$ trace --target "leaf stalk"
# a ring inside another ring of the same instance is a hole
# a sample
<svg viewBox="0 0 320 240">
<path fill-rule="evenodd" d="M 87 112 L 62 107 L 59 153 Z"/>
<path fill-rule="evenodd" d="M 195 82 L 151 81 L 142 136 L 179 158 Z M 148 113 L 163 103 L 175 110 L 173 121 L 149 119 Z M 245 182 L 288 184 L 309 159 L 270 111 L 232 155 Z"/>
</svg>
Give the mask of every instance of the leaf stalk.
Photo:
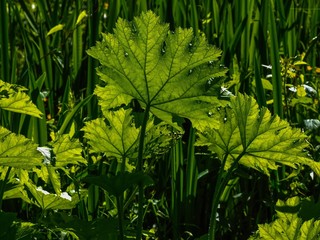
<svg viewBox="0 0 320 240">
<path fill-rule="evenodd" d="M 147 105 L 144 114 L 144 116 L 141 128 L 139 140 L 139 146 L 138 153 L 137 166 L 136 171 L 138 172 L 142 172 L 143 168 L 143 159 L 144 143 L 146 131 L 147 121 L 148 123 L 150 109 L 150 105 Z M 136 235 L 136 239 L 138 240 L 142 239 L 143 220 L 144 216 L 143 212 L 144 194 L 144 187 L 143 182 L 140 182 L 138 186 L 139 190 L 138 199 L 138 219 Z"/>
<path fill-rule="evenodd" d="M 226 154 L 225 155 L 218 173 L 218 176 L 216 184 L 216 188 L 215 188 L 213 200 L 211 213 L 210 220 L 208 235 L 208 240 L 215 240 L 215 235 L 217 222 L 217 218 L 216 217 L 219 203 L 221 195 L 226 186 L 231 178 L 232 174 L 236 168 L 236 165 L 237 167 L 239 161 L 245 153 L 245 151 L 243 151 L 235 160 L 226 174 L 223 178 L 224 173 L 224 169 L 227 159 L 229 155 L 228 153 Z"/>
</svg>

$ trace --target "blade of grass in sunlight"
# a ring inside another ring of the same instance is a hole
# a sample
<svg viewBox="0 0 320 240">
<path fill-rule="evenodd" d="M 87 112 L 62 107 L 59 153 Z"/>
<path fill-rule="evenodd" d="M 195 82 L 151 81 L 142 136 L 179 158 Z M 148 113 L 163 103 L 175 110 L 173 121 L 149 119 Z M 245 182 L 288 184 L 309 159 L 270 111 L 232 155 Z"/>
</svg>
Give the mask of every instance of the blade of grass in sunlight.
<svg viewBox="0 0 320 240">
<path fill-rule="evenodd" d="M 281 118 L 283 118 L 282 94 L 282 82 L 280 66 L 279 47 L 278 36 L 276 28 L 276 24 L 274 14 L 274 9 L 270 1 L 269 6 L 269 18 L 270 46 L 270 51 L 272 70 L 273 95 L 273 103 L 274 113 L 278 115 Z"/>
<path fill-rule="evenodd" d="M 77 19 L 82 9 L 81 2 L 83 1 L 78 0 L 76 1 L 75 2 L 75 7 L 73 17 L 74 17 L 73 22 L 73 26 L 75 27 L 73 32 L 72 43 L 72 62 L 73 66 L 72 70 L 72 77 L 74 81 L 76 80 L 80 72 L 80 70 L 82 62 L 83 46 L 82 37 L 82 29 L 81 25 L 76 24 Z"/>
</svg>

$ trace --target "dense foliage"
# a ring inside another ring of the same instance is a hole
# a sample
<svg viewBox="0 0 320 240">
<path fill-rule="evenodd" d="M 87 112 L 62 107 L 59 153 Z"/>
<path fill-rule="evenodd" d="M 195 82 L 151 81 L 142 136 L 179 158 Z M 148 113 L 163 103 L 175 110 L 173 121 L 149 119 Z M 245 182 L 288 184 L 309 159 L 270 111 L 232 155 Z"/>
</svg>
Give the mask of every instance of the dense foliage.
<svg viewBox="0 0 320 240">
<path fill-rule="evenodd" d="M 0 239 L 275 239 L 316 239 L 320 236 L 318 183 L 320 174 L 319 153 L 319 98 L 318 94 L 319 68 L 318 56 L 319 4 L 312 1 L 283 1 L 261 0 L 239 1 L 99 1 L 1 1 L 0 10 L 0 51 Z"/>
</svg>

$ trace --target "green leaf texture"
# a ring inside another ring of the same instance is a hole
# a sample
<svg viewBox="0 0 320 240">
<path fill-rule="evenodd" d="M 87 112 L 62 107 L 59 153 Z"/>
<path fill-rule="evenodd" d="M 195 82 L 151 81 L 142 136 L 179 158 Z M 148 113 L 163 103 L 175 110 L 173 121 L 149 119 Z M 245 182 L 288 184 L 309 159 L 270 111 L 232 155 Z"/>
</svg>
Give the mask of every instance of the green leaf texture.
<svg viewBox="0 0 320 240">
<path fill-rule="evenodd" d="M 98 72 L 102 80 L 106 82 L 106 87 L 96 87 L 95 93 L 100 99 L 100 105 L 104 111 L 117 107 L 122 104 L 127 104 L 133 99 L 137 99 L 143 108 L 150 107 L 150 111 L 159 118 L 171 124 L 173 115 L 190 119 L 197 128 L 202 129 L 206 126 L 217 127 L 218 122 L 208 117 L 208 113 L 218 101 L 216 97 L 219 93 L 218 84 L 220 77 L 225 75 L 226 70 L 218 66 L 217 62 L 222 52 L 208 44 L 203 34 L 195 39 L 192 29 L 183 29 L 179 28 L 174 32 L 170 32 L 168 24 L 161 24 L 158 17 L 150 11 L 136 17 L 132 23 L 119 18 L 113 34 L 103 34 L 103 40 L 89 50 L 88 54 L 100 61 L 101 65 Z"/>
<path fill-rule="evenodd" d="M 259 229 L 255 235 L 250 238 L 251 240 L 255 239 L 268 240 L 274 239 L 285 240 L 315 240 L 320 238 L 320 220 L 311 219 L 307 221 L 303 221 L 303 219 L 299 218 L 298 213 L 300 201 L 298 197 L 293 197 L 284 202 L 280 200 L 277 202 L 276 209 L 278 208 L 277 213 L 277 219 L 273 222 L 269 224 L 259 224 Z"/>
<path fill-rule="evenodd" d="M 30 98 L 25 92 L 27 89 L 23 87 L 15 85 L 10 84 L 0 80 L 0 109 L 3 109 L 9 111 L 26 114 L 29 115 L 36 117 L 41 118 L 42 113 L 41 112 L 32 102 Z"/>
<path fill-rule="evenodd" d="M 42 165 L 43 157 L 39 151 L 37 151 L 37 144 L 33 143 L 30 139 L 28 139 L 21 135 L 17 135 L 4 128 L 0 126 L 0 166 L 6 166 L 25 169 L 30 169 L 36 166 Z"/>
<path fill-rule="evenodd" d="M 79 164 L 81 163 L 86 164 L 87 162 L 82 156 L 82 148 L 81 144 L 78 139 L 70 139 L 70 135 L 66 134 L 61 136 L 53 143 L 53 151 L 56 157 L 55 166 L 56 167 L 63 167 L 69 164 Z"/>
<path fill-rule="evenodd" d="M 33 197 L 31 200 L 32 203 L 45 210 L 50 209 L 73 209 L 80 200 L 79 197 L 77 193 L 75 193 L 71 195 L 65 192 L 64 192 L 60 194 L 59 195 L 50 193 L 40 187 L 36 187 L 35 185 L 30 182 L 27 182 L 26 185 L 31 193 Z"/>
<path fill-rule="evenodd" d="M 138 153 L 138 143 L 140 131 L 140 127 L 136 127 L 134 116 L 132 114 L 131 110 L 125 110 L 121 108 L 117 111 L 109 111 L 104 113 L 105 118 L 99 118 L 86 123 L 82 130 L 85 132 L 84 137 L 87 138 L 92 152 L 103 153 L 110 157 L 115 157 L 119 159 L 128 158 L 136 158 Z M 161 123 L 156 125 L 153 123 L 154 119 L 152 115 L 147 123 L 145 140 L 144 157 L 150 157 L 168 151 L 171 143 L 172 135 L 172 131 L 170 131 L 167 124 Z"/>
<path fill-rule="evenodd" d="M 104 153 L 108 156 L 112 156 L 120 159 L 128 157 L 133 157 L 133 155 L 137 153 L 137 144 L 140 128 L 136 128 L 130 111 L 128 110 L 121 109 L 115 112 L 110 111 L 105 113 L 105 116 L 108 123 L 108 126 L 104 118 L 99 118 L 92 121 L 86 123 L 82 130 L 85 132 L 84 137 L 88 139 L 91 146 L 91 152 L 100 152 Z"/>
<path fill-rule="evenodd" d="M 289 126 L 288 122 L 282 120 L 277 116 L 272 116 L 269 110 L 266 108 L 259 109 L 257 102 L 251 97 L 239 94 L 231 99 L 230 107 L 227 107 L 220 110 L 220 115 L 221 121 L 219 130 L 209 128 L 204 134 L 199 137 L 198 145 L 209 145 L 209 149 L 218 154 L 219 158 L 227 160 L 225 167 L 227 169 L 236 161 L 246 166 L 257 170 L 269 175 L 269 169 L 276 170 L 279 164 L 283 164 L 295 168 L 300 164 L 308 165 L 316 174 L 320 175 L 319 166 L 320 163 L 311 160 L 303 150 L 309 145 L 306 140 L 307 136 L 298 129 L 294 129 Z"/>
</svg>

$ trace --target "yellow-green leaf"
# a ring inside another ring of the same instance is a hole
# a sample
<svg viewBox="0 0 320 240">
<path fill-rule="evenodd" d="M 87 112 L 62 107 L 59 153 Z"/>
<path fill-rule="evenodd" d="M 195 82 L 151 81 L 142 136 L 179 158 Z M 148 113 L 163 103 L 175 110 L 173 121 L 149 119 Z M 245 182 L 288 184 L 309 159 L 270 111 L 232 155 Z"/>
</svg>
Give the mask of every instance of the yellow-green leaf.
<svg viewBox="0 0 320 240">
<path fill-rule="evenodd" d="M 60 136 L 53 144 L 53 151 L 56 157 L 55 163 L 55 167 L 63 167 L 69 164 L 79 164 L 81 163 L 86 164 L 87 162 L 82 156 L 82 148 L 80 143 L 78 139 L 71 139 L 69 135 L 67 134 Z"/>
<path fill-rule="evenodd" d="M 100 152 L 104 153 L 108 156 L 112 156 L 121 159 L 129 157 L 137 156 L 137 145 L 140 128 L 136 128 L 133 122 L 133 116 L 131 115 L 131 111 L 122 109 L 115 112 L 105 112 L 106 119 L 99 118 L 92 121 L 88 122 L 82 130 L 85 132 L 84 137 L 88 139 L 91 146 L 91 152 Z M 106 120 L 107 120 L 108 124 L 107 126 Z"/>
<path fill-rule="evenodd" d="M 64 28 L 64 24 L 59 24 L 50 29 L 48 33 L 47 32 L 47 36 L 48 36 L 58 31 L 60 31 Z"/>
<path fill-rule="evenodd" d="M 209 129 L 200 137 L 199 144 L 207 144 L 212 151 L 218 154 L 220 159 L 227 157 L 226 170 L 236 161 L 248 167 L 253 168 L 268 175 L 270 169 L 274 170 L 277 169 L 279 164 L 283 164 L 295 168 L 300 164 L 307 165 L 318 175 L 320 175 L 319 167 L 320 163 L 311 160 L 303 150 L 309 145 L 306 141 L 307 136 L 298 129 L 291 128 L 288 122 L 282 120 L 277 116 L 272 116 L 269 110 L 266 108 L 259 109 L 257 102 L 251 97 L 239 94 L 231 99 L 231 107 L 220 110 L 221 114 L 220 129 Z"/>
<path fill-rule="evenodd" d="M 59 195 L 50 193 L 42 188 L 43 187 L 36 187 L 33 183 L 29 182 L 26 185 L 33 196 L 32 203 L 36 205 L 44 210 L 53 209 L 73 209 L 80 200 L 77 192 L 72 195 L 68 193 L 64 192 L 60 194 Z"/>
<path fill-rule="evenodd" d="M 138 143 L 140 128 L 137 128 L 130 110 L 124 110 L 122 108 L 114 112 L 110 111 L 104 111 L 105 118 L 99 118 L 86 123 L 85 127 L 81 130 L 85 131 L 84 137 L 88 139 L 91 146 L 91 152 L 103 153 L 110 157 L 111 156 L 115 157 L 121 160 L 125 158 L 133 158 L 137 157 L 138 151 Z M 144 153 L 144 157 L 148 157 L 153 156 L 168 150 L 168 146 L 172 138 L 171 133 L 168 128 L 168 124 L 160 123 L 157 125 L 153 125 L 153 117 L 151 117 L 147 123 L 146 130 Z"/>
<path fill-rule="evenodd" d="M 36 117 L 41 118 L 42 113 L 41 112 L 32 102 L 30 98 L 25 92 L 27 89 L 24 87 L 4 82 L 4 81 L 0 80 L 0 109 L 3 109 L 9 111 L 26 114 L 29 115 Z"/>
<path fill-rule="evenodd" d="M 87 14 L 85 10 L 83 10 L 79 15 L 77 19 L 76 24 L 77 26 L 81 21 L 81 20 L 87 16 Z"/>
<path fill-rule="evenodd" d="M 0 166 L 8 166 L 16 168 L 29 169 L 38 166 L 42 165 L 43 157 L 39 151 L 37 151 L 37 144 L 33 143 L 30 139 L 28 139 L 21 135 L 17 135 L 4 128 L 0 126 Z"/>
<path fill-rule="evenodd" d="M 114 108 L 133 99 L 137 100 L 142 108 L 149 107 L 152 114 L 174 126 L 173 118 L 177 116 L 190 119 L 195 127 L 202 130 L 206 126 L 217 127 L 220 122 L 208 117 L 208 112 L 214 108 L 219 102 L 217 98 L 220 88 L 218 84 L 227 70 L 219 66 L 218 61 L 222 51 L 209 45 L 204 35 L 194 37 L 193 30 L 178 28 L 174 32 L 170 32 L 168 24 L 162 24 L 159 17 L 150 11 L 137 16 L 132 23 L 119 18 L 113 34 L 102 34 L 103 41 L 97 43 L 97 45 L 89 50 L 88 54 L 99 60 L 102 66 L 99 70 L 100 77 L 107 85 L 99 88 L 96 92 L 99 98 L 99 103 L 103 109 Z"/>
<path fill-rule="evenodd" d="M 307 95 L 304 87 L 300 85 L 297 87 L 297 96 L 300 97 L 305 97 Z"/>
</svg>

